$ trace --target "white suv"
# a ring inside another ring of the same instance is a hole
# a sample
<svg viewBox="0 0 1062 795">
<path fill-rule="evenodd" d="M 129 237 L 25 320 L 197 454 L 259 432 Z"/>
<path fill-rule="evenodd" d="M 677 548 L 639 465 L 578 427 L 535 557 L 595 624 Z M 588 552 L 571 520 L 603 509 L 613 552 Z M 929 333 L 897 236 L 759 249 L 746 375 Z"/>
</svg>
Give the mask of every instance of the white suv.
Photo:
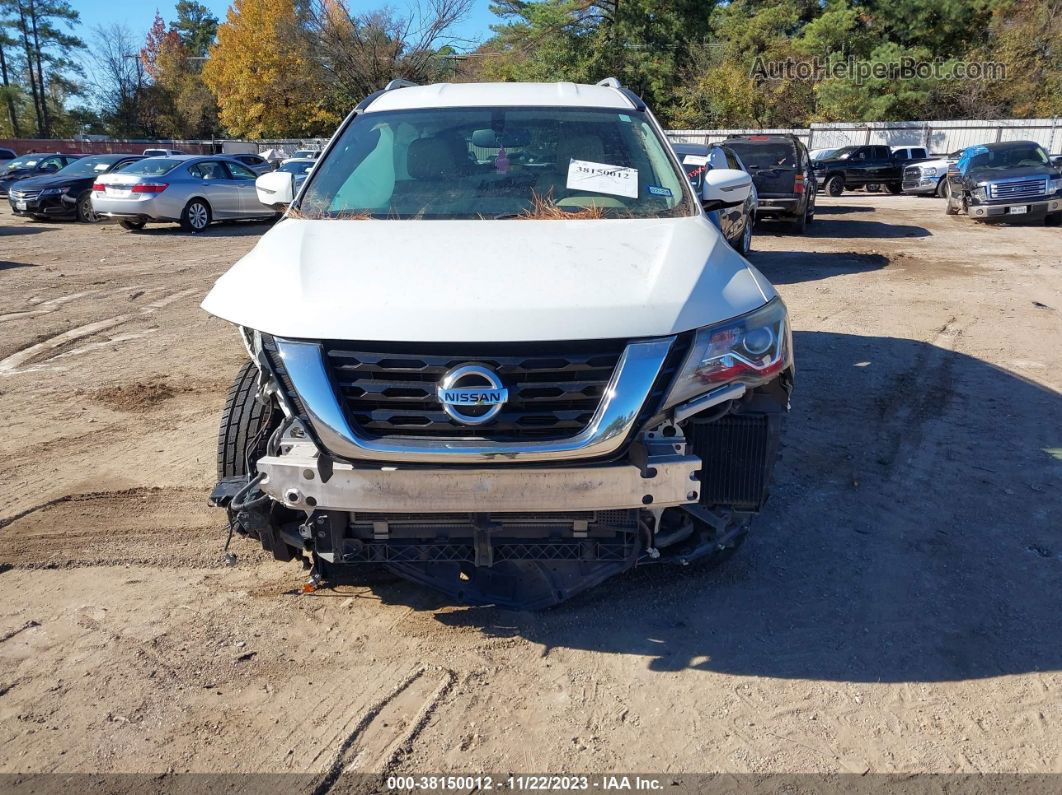
<svg viewBox="0 0 1062 795">
<path fill-rule="evenodd" d="M 705 211 L 743 203 L 752 185 L 747 173 L 713 168 L 696 196 L 654 117 L 639 98 L 611 78 L 599 84 L 446 84 L 417 87 L 398 81 L 365 99 L 343 123 L 296 196 L 290 174 L 275 172 L 258 178 L 262 201 L 289 206 L 287 216 L 215 284 L 202 307 L 239 326 L 251 359 L 237 377 L 224 412 L 219 441 L 219 481 L 211 500 L 227 509 L 236 531 L 255 537 L 278 558 L 313 565 L 312 581 L 343 582 L 367 566 L 384 567 L 466 602 L 520 608 L 545 607 L 639 563 L 717 560 L 737 548 L 764 502 L 793 380 L 792 340 L 785 306 L 765 278 L 727 244 Z"/>
</svg>

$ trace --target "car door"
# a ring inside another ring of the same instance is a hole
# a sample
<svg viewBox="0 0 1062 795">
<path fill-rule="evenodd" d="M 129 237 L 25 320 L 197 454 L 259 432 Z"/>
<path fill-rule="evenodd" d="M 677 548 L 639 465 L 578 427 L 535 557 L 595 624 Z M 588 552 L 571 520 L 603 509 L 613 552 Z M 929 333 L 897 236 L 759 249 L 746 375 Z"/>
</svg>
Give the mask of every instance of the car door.
<svg viewBox="0 0 1062 795">
<path fill-rule="evenodd" d="M 753 184 L 748 197 L 742 206 L 734 208 L 736 215 L 735 220 L 736 226 L 733 240 L 737 241 L 744 232 L 746 226 L 754 223 L 755 213 L 758 202 L 758 196 L 755 184 Z M 720 147 L 726 162 L 726 167 L 731 169 L 748 172 L 743 163 L 734 151 L 727 147 Z"/>
<path fill-rule="evenodd" d="M 63 168 L 66 164 L 65 159 L 61 156 L 56 155 L 40 159 L 34 170 L 34 176 L 54 173 Z"/>
<path fill-rule="evenodd" d="M 891 151 L 888 146 L 872 146 L 870 174 L 878 181 L 885 181 L 895 177 L 896 164 Z"/>
<path fill-rule="evenodd" d="M 225 165 L 229 172 L 233 184 L 238 196 L 239 208 L 239 214 L 243 217 L 259 217 L 268 215 L 273 212 L 258 201 L 255 183 L 257 176 L 250 168 L 236 161 L 226 161 Z"/>
<path fill-rule="evenodd" d="M 741 217 L 742 207 L 733 207 L 721 208 L 718 212 L 718 220 L 719 226 L 724 235 L 730 242 L 741 236 Z M 714 146 L 709 149 L 707 166 L 709 170 L 730 168 L 723 151 L 720 147 Z"/>
<path fill-rule="evenodd" d="M 209 160 L 194 163 L 187 168 L 193 182 L 191 193 L 201 194 L 210 204 L 213 217 L 217 219 L 238 217 L 240 213 L 238 192 L 233 181 L 225 167 L 220 161 Z"/>
</svg>

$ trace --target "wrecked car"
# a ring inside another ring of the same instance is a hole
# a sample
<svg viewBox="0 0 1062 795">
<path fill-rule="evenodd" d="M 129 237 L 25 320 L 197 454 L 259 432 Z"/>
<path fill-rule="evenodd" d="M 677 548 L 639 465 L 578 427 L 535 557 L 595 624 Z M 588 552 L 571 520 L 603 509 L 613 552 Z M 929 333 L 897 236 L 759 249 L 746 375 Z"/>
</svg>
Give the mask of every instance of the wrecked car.
<svg viewBox="0 0 1062 795">
<path fill-rule="evenodd" d="M 1031 141 L 1011 141 L 968 147 L 948 170 L 945 214 L 957 215 L 961 212 L 976 220 L 985 222 L 1042 221 L 1045 225 L 1056 226 L 1062 224 L 1062 171 L 1039 144 Z"/>
<path fill-rule="evenodd" d="M 383 568 L 463 602 L 526 610 L 547 607 L 635 566 L 720 561 L 737 550 L 765 501 L 793 384 L 793 347 L 786 307 L 768 281 L 728 244 L 706 213 L 746 202 L 752 185 L 747 172 L 713 168 L 696 194 L 646 103 L 612 77 L 598 84 L 409 84 L 400 80 L 364 99 L 344 122 L 297 193 L 290 174 L 275 172 L 258 178 L 261 199 L 288 211 L 254 248 L 215 283 L 202 308 L 238 326 L 250 359 L 236 377 L 223 412 L 213 504 L 227 509 L 234 531 L 256 539 L 279 560 L 302 560 L 314 584 L 357 581 L 367 567 Z"/>
</svg>

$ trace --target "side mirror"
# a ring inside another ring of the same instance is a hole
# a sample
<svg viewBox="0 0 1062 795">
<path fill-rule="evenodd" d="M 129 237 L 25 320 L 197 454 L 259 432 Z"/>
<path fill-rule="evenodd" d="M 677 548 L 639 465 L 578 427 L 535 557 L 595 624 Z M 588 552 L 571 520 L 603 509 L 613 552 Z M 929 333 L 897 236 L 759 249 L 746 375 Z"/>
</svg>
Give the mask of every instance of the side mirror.
<svg viewBox="0 0 1062 795">
<path fill-rule="evenodd" d="M 294 180 L 294 175 L 287 172 L 274 171 L 259 176 L 255 181 L 258 199 L 261 204 L 278 209 L 285 207 L 293 201 L 295 195 Z"/>
<path fill-rule="evenodd" d="M 59 171 L 59 166 L 54 163 L 49 163 L 42 168 L 42 171 L 46 173 L 53 173 Z"/>
<path fill-rule="evenodd" d="M 1056 156 L 1051 159 L 1052 164 L 1056 167 L 1062 169 L 1062 156 Z"/>
<path fill-rule="evenodd" d="M 752 184 L 752 178 L 748 173 L 735 169 L 711 169 L 706 173 L 702 189 L 701 201 L 706 211 L 741 205 L 747 200 L 751 192 Z"/>
</svg>

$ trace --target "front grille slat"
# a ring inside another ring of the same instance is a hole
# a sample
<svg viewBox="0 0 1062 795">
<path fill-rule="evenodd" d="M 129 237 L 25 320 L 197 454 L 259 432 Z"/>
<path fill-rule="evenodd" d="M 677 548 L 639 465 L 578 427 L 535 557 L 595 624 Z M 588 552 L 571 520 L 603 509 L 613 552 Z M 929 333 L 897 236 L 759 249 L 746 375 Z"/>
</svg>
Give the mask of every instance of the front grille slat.
<svg viewBox="0 0 1062 795">
<path fill-rule="evenodd" d="M 323 344 L 333 380 L 352 422 L 369 435 L 513 441 L 529 438 L 548 440 L 572 437 L 589 424 L 627 344 L 625 340 L 602 340 L 584 342 L 489 344 L 479 345 L 426 343 L 415 345 L 337 342 Z M 447 371 L 462 364 L 482 364 L 494 370 L 509 392 L 504 409 L 482 426 L 463 425 L 446 415 L 436 396 L 437 385 Z"/>
<path fill-rule="evenodd" d="M 992 198 L 1019 198 L 1043 195 L 1046 191 L 1046 180 L 1042 178 L 1009 182 L 990 183 L 991 193 Z"/>
</svg>

